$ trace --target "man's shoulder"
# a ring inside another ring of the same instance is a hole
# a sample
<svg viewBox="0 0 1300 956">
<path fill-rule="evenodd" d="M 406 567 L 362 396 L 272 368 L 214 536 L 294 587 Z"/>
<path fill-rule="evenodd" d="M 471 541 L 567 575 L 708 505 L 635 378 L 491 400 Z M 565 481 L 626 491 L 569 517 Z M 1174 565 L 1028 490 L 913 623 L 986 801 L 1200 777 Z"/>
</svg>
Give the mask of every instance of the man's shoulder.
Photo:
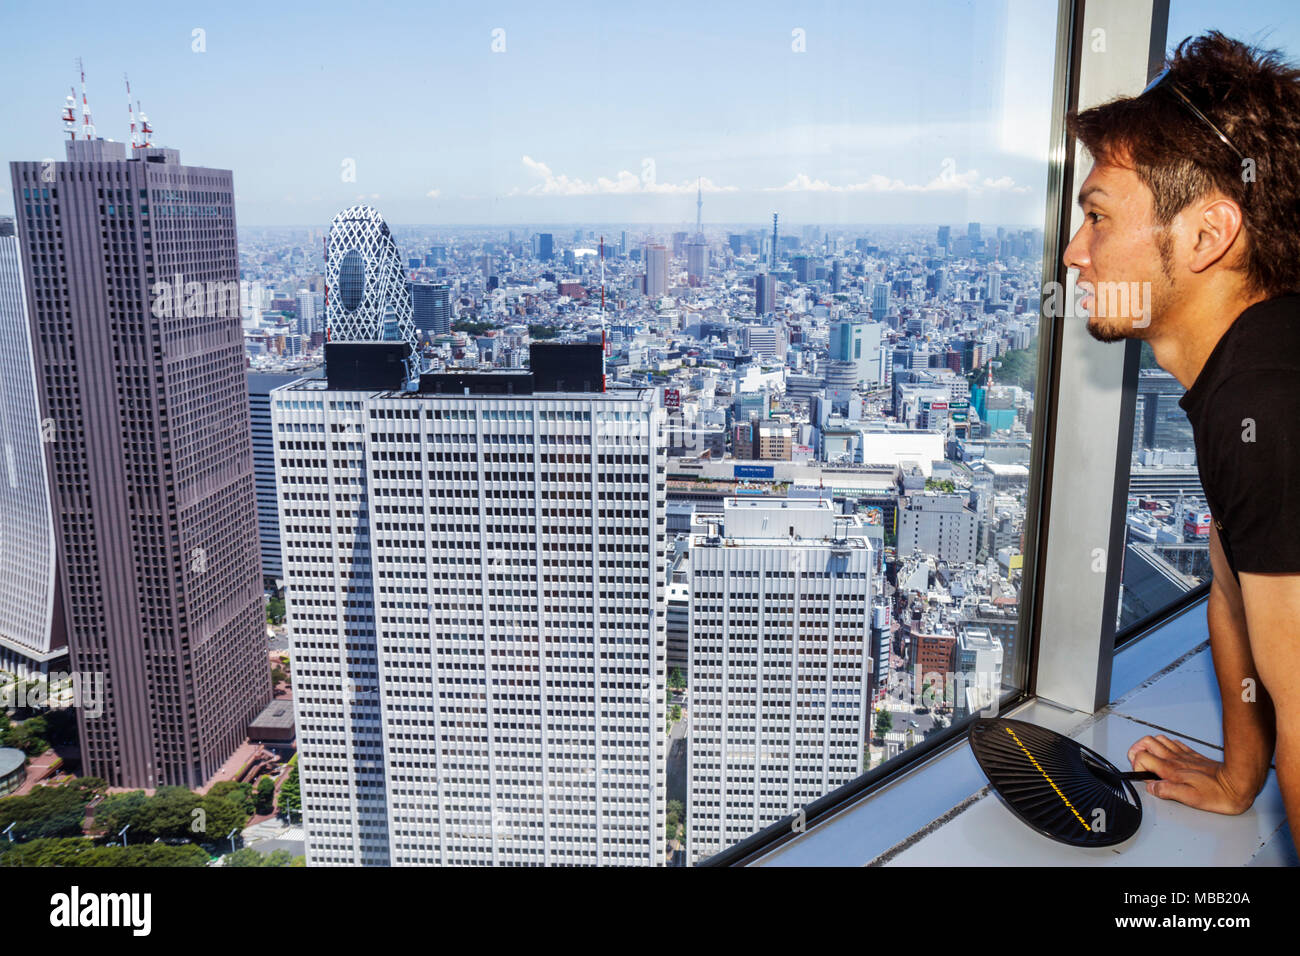
<svg viewBox="0 0 1300 956">
<path fill-rule="evenodd" d="M 1221 441 L 1226 435 L 1238 431 L 1246 432 L 1267 425 L 1275 436 L 1292 436 L 1300 445 L 1300 364 L 1293 368 L 1285 366 L 1268 366 L 1237 369 L 1224 376 L 1213 391 L 1207 395 L 1204 410 L 1207 438 Z"/>
<path fill-rule="evenodd" d="M 1219 365 L 1221 382 L 1246 372 L 1265 371 L 1270 370 L 1300 372 L 1300 294 L 1289 294 L 1261 301 L 1244 310 L 1228 331 L 1225 354 Z"/>
</svg>

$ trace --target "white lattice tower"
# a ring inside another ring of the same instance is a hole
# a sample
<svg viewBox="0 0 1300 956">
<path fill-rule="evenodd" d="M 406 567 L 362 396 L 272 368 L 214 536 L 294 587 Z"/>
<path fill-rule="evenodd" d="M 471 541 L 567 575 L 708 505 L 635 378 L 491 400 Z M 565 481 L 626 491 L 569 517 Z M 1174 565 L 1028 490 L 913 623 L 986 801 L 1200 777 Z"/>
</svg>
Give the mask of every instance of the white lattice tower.
<svg viewBox="0 0 1300 956">
<path fill-rule="evenodd" d="M 357 205 L 344 210 L 333 219 L 328 240 L 326 262 L 326 332 L 328 341 L 351 342 L 395 340 L 406 342 L 410 350 L 407 360 L 408 378 L 413 378 L 418 372 L 412 303 L 400 254 L 388 226 L 376 209 L 366 205 Z"/>
</svg>

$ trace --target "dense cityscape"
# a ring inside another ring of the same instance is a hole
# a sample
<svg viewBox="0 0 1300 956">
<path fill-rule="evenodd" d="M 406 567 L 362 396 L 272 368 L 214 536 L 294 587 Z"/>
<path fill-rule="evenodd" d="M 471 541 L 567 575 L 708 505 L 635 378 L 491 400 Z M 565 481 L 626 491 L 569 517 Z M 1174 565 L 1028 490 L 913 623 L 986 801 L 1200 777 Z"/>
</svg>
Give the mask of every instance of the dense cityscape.
<svg viewBox="0 0 1300 956">
<path fill-rule="evenodd" d="M 226 182 L 180 163 L 178 151 L 71 138 L 65 164 L 13 164 L 18 218 L 3 225 L 7 343 L 25 342 L 19 275 L 29 276 L 38 368 L 69 360 L 78 329 L 52 307 L 77 295 L 77 271 L 45 265 L 99 252 L 75 241 L 74 210 L 95 214 L 115 261 L 161 265 L 113 270 L 122 282 L 106 298 L 124 323 L 92 367 L 106 382 L 45 379 L 47 409 L 80 408 L 138 364 L 140 388 L 116 404 L 133 449 L 165 446 L 166 511 L 143 506 L 144 491 L 161 500 L 158 472 L 97 452 L 93 419 L 80 423 L 82 460 L 53 459 L 53 497 L 42 500 L 40 454 L 11 458 L 11 512 L 50 516 L 69 547 L 60 586 L 48 525 L 27 529 L 43 560 L 7 547 L 7 621 L 30 624 L 3 635 L 9 695 L 47 681 L 11 712 L 9 790 L 29 796 L 62 775 L 90 810 L 85 835 L 152 818 L 149 800 L 239 798 L 256 807 L 242 841 L 311 864 L 493 863 L 696 864 L 999 698 L 1014 676 L 1036 362 L 1041 231 L 1012 227 L 824 229 L 709 225 L 699 193 L 694 227 L 393 228 L 365 204 L 342 211 L 326 229 L 245 229 L 236 251 Z M 1133 553 L 1164 568 L 1206 548 L 1192 505 L 1194 463 L 1161 404 L 1172 378 L 1146 370 L 1133 452 L 1153 487 L 1131 501 Z M 141 662 L 149 682 L 171 681 L 166 697 L 134 701 L 112 625 L 90 627 L 91 595 L 135 598 L 126 608 L 100 604 L 100 620 L 157 619 L 160 646 L 191 630 L 190 644 Z M 74 473 L 128 483 L 132 532 L 88 537 Z M 134 593 L 103 585 L 104 548 L 144 543 L 149 518 L 182 546 L 150 548 L 157 577 Z M 43 441 L 30 383 L 33 356 L 11 351 L 6 425 L 29 453 Z M 78 677 L 99 664 L 101 717 L 80 698 L 78 727 L 46 718 L 93 684 L 66 673 L 73 653 Z M 189 339 L 209 334 L 243 352 L 199 350 L 206 372 L 192 371 Z M 192 227 L 217 239 L 210 254 L 172 240 Z M 80 751 L 32 745 L 80 730 Z M 71 617 L 48 598 L 56 586 L 74 589 Z M 212 295 L 212 283 L 238 283 L 238 296 Z M 148 287 L 152 308 L 130 311 Z"/>
<path fill-rule="evenodd" d="M 713 222 L 704 183 L 670 201 L 679 222 L 390 225 L 379 201 L 360 199 L 324 223 L 235 227 L 235 171 L 154 143 L 143 114 L 122 143 L 97 135 L 84 99 L 64 107 L 65 157 L 11 163 L 14 217 L 0 216 L 0 406 L 8 479 L 0 491 L 0 865 L 697 865 L 928 739 L 953 729 L 1023 687 L 1026 650 L 1019 640 L 1042 313 L 1043 229 L 1019 224 L 900 225 L 787 222 L 777 200 L 768 221 Z M 1178 383 L 1144 355 L 1137 394 L 1119 624 L 1138 619 L 1207 577 L 1209 523 Z"/>
</svg>

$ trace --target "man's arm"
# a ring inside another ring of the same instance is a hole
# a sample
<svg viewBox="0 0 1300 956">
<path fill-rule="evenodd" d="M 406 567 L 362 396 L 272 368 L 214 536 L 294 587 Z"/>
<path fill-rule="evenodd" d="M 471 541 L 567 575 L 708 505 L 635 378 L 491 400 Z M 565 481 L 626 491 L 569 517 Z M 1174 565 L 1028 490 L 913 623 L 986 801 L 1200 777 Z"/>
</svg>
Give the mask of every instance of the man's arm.
<svg viewBox="0 0 1300 956">
<path fill-rule="evenodd" d="M 1211 524 L 1210 551 L 1213 574 L 1207 609 L 1212 655 L 1222 701 L 1224 748 L 1224 761 L 1215 761 L 1164 735 L 1146 736 L 1134 744 L 1128 755 L 1135 770 L 1154 770 L 1162 779 L 1148 783 L 1148 793 L 1200 809 L 1227 814 L 1239 814 L 1249 809 L 1265 782 L 1275 746 L 1274 711 L 1267 684 L 1257 671 L 1242 591 L 1247 577 L 1283 577 L 1276 575 L 1242 575 L 1243 587 L 1239 589 L 1228 567 L 1215 527 Z M 1300 651 L 1300 636 L 1292 647 Z"/>
<path fill-rule="evenodd" d="M 1241 590 L 1245 606 L 1251 650 L 1262 684 L 1266 688 L 1276 715 L 1276 765 L 1279 784 L 1292 830 L 1300 829 L 1300 682 L 1296 681 L 1300 674 L 1300 573 L 1243 573 L 1241 577 Z"/>
</svg>

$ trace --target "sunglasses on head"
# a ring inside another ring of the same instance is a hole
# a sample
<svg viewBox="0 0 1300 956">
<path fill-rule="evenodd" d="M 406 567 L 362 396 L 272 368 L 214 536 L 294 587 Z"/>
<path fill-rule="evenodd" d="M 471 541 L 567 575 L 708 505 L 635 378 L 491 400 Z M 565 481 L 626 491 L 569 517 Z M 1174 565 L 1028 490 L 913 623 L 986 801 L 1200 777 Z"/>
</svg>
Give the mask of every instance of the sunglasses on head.
<svg viewBox="0 0 1300 956">
<path fill-rule="evenodd" d="M 1212 131 L 1240 160 L 1245 161 L 1245 157 L 1232 143 L 1223 131 L 1208 118 L 1191 100 L 1178 84 L 1172 78 L 1169 68 L 1165 68 L 1147 85 L 1140 95 L 1145 95 L 1157 89 L 1166 88 L 1175 94 L 1186 108 Z"/>
</svg>

